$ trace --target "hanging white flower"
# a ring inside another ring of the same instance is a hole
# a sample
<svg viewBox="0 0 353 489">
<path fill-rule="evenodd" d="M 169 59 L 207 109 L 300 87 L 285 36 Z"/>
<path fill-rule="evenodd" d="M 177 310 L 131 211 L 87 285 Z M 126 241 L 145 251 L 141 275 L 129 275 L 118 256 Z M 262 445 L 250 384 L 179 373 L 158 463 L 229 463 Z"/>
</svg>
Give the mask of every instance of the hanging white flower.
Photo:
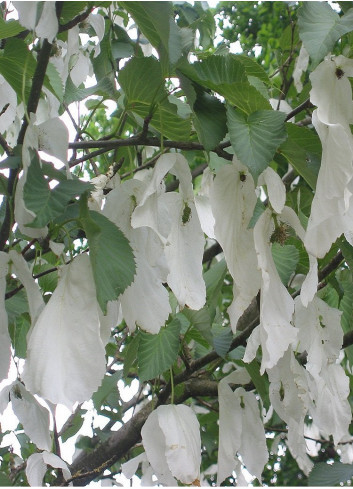
<svg viewBox="0 0 353 489">
<path fill-rule="evenodd" d="M 353 139 L 350 128 L 353 118 L 352 90 L 348 77 L 353 76 L 353 61 L 342 56 L 334 57 L 329 55 L 315 70 L 311 75 L 312 89 L 310 94 L 311 100 L 317 107 L 312 116 L 313 125 L 317 131 L 322 143 L 322 159 L 305 239 L 305 247 L 311 254 L 320 258 L 325 255 L 334 241 L 343 233 L 349 233 L 352 229 L 352 223 L 353 211 L 351 203 L 351 197 L 353 193 Z"/>
<path fill-rule="evenodd" d="M 164 246 L 164 252 L 168 269 L 167 281 L 178 301 L 181 307 L 188 306 L 192 309 L 197 310 L 204 306 L 206 298 L 206 289 L 202 274 L 202 260 L 205 242 L 203 233 L 196 209 L 192 183 L 192 177 L 189 166 L 185 158 L 177 153 L 171 153 L 160 157 L 138 202 L 131 218 L 131 223 L 133 227 L 149 226 L 156 232 Z M 179 179 L 179 192 L 171 192 L 165 193 L 161 182 L 168 171 Z"/>
<path fill-rule="evenodd" d="M 219 399 L 219 441 L 218 464 L 218 473 L 217 484 L 219 485 L 236 470 L 238 476 L 240 468 L 239 460 L 236 455 L 240 455 L 243 463 L 248 471 L 253 475 L 257 477 L 260 482 L 263 468 L 268 459 L 268 453 L 266 443 L 266 438 L 263 423 L 261 419 L 258 403 L 254 394 L 246 391 L 241 387 L 237 388 L 234 393 L 230 385 L 250 381 L 250 377 L 240 375 L 241 371 L 235 371 L 220 381 L 218 389 Z"/>
<path fill-rule="evenodd" d="M 32 486 L 41 487 L 43 484 L 43 479 L 45 474 L 48 469 L 48 465 L 54 468 L 61 469 L 65 480 L 69 479 L 71 477 L 71 473 L 66 463 L 59 457 L 53 453 L 49 453 L 48 451 L 44 451 L 40 453 L 35 453 L 29 456 L 27 460 L 26 467 L 26 475 L 29 485 Z"/>
<path fill-rule="evenodd" d="M 13 3 L 19 14 L 19 22 L 25 27 L 29 29 L 34 30 L 39 37 L 47 38 L 49 42 L 52 42 L 58 31 L 59 26 L 54 2 L 44 2 L 38 19 L 38 14 L 39 2 L 14 1 Z"/>
<path fill-rule="evenodd" d="M 175 485 L 174 477 L 184 484 L 191 484 L 200 479 L 201 449 L 201 443 L 199 423 L 195 414 L 191 408 L 185 405 L 171 405 L 161 405 L 150 414 L 141 430 L 142 441 L 146 452 L 147 458 L 160 482 L 169 481 L 169 485 Z"/>
<path fill-rule="evenodd" d="M 17 98 L 16 93 L 14 90 L 4 78 L 1 74 L 0 77 L 0 113 L 1 111 L 0 120 L 0 133 L 3 134 L 14 121 L 16 116 Z"/>
<path fill-rule="evenodd" d="M 22 425 L 24 431 L 31 440 L 39 449 L 51 451 L 52 442 L 49 429 L 49 411 L 37 401 L 33 395 L 27 391 L 24 385 L 20 381 L 16 381 L 4 388 L 0 394 L 0 414 L 2 414 L 9 401 L 11 402 L 13 411 Z"/>
<path fill-rule="evenodd" d="M 257 200 L 253 178 L 245 166 L 234 157 L 232 165 L 225 165 L 218 170 L 210 191 L 210 199 L 212 210 L 215 220 L 214 233 L 224 252 L 229 271 L 234 280 L 233 293 L 233 301 L 228 311 L 232 328 L 234 332 L 239 319 L 259 290 L 261 277 L 257 264 L 254 240 L 253 229 L 248 228 Z"/>
<path fill-rule="evenodd" d="M 274 366 L 293 342 L 296 338 L 298 332 L 291 324 L 294 307 L 294 302 L 288 291 L 282 282 L 279 276 L 272 256 L 270 238 L 275 229 L 273 221 L 271 209 L 267 209 L 258 220 L 254 229 L 254 235 L 255 247 L 258 259 L 258 265 L 261 271 L 262 276 L 260 298 L 260 324 L 259 329 L 255 329 L 248 341 L 248 343 L 244 357 L 244 362 L 249 362 L 253 359 L 257 346 L 262 345 L 262 354 L 261 372 Z"/>
<path fill-rule="evenodd" d="M 309 62 L 309 55 L 304 46 L 304 44 L 302 44 L 299 54 L 295 61 L 295 64 L 293 72 L 293 79 L 294 85 L 298 93 L 302 92 L 303 86 L 301 79 L 302 75 L 307 69 Z"/>
<path fill-rule="evenodd" d="M 307 413 L 310 402 L 308 392 L 307 376 L 304 368 L 296 360 L 291 349 L 289 349 L 273 368 L 268 370 L 268 374 L 270 382 L 269 393 L 271 403 L 274 409 L 280 417 L 288 426 L 288 430 L 287 445 L 298 464 L 305 474 L 309 473 L 313 466 L 313 464 L 307 455 L 306 444 L 304 436 L 304 420 Z"/>
<path fill-rule="evenodd" d="M 6 277 L 8 270 L 8 264 L 9 258 L 8 253 L 0 252 L 0 383 L 3 379 L 7 378 L 10 364 L 11 356 L 11 340 L 8 329 L 8 317 L 5 306 L 6 281 Z"/>
<path fill-rule="evenodd" d="M 61 276 L 57 287 L 27 336 L 27 358 L 22 376 L 26 386 L 32 393 L 37 394 L 55 404 L 61 403 L 72 409 L 74 402 L 82 402 L 90 398 L 93 392 L 97 390 L 105 374 L 105 349 L 100 334 L 99 308 L 96 297 L 96 293 L 93 275 L 88 255 L 83 254 L 76 257 L 72 262 L 61 269 Z"/>
<path fill-rule="evenodd" d="M 202 178 L 199 192 L 195 197 L 195 203 L 201 226 L 204 233 L 211 239 L 215 239 L 214 228 L 215 220 L 212 211 L 210 199 L 210 193 L 213 183 L 213 176 L 211 171 L 209 167 L 207 167 L 202 174 Z"/>
</svg>

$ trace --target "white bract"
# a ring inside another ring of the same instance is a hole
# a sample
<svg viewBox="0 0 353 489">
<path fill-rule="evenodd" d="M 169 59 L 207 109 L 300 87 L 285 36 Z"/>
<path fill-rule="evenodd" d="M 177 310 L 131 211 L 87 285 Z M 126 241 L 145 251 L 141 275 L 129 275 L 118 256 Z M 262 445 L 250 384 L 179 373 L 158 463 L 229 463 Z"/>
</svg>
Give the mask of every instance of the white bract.
<svg viewBox="0 0 353 489">
<path fill-rule="evenodd" d="M 63 476 L 65 480 L 69 479 L 71 477 L 71 473 L 66 463 L 59 457 L 53 453 L 49 453 L 48 451 L 44 451 L 40 453 L 34 453 L 28 457 L 27 461 L 26 470 L 26 474 L 29 485 L 32 486 L 41 487 L 43 484 L 43 479 L 45 474 L 48 469 L 48 465 L 54 468 L 58 468 L 62 470 Z"/>
<path fill-rule="evenodd" d="M 9 401 L 12 403 L 12 408 L 19 421 L 23 425 L 23 429 L 32 442 L 36 444 L 39 449 L 51 451 L 52 442 L 49 429 L 49 411 L 39 403 L 33 395 L 27 391 L 24 385 L 20 381 L 16 381 L 4 388 L 0 393 L 0 414 L 2 414 Z"/>
<path fill-rule="evenodd" d="M 88 255 L 82 254 L 74 259 L 72 263 L 63 267 L 58 285 L 39 317 L 32 327 L 27 338 L 27 358 L 23 374 L 23 379 L 27 388 L 33 393 L 37 394 L 55 404 L 61 403 L 72 409 L 74 402 L 82 402 L 88 399 L 100 384 L 105 373 L 105 350 L 100 334 L 99 308 L 96 298 L 96 292 L 90 263 Z"/>
<path fill-rule="evenodd" d="M 184 484 L 191 484 L 200 479 L 201 450 L 200 427 L 196 416 L 190 407 L 183 405 L 162 405 L 150 414 L 141 431 L 142 441 L 146 452 L 147 458 L 153 469 L 158 479 L 162 483 L 169 483 L 169 485 L 176 485 L 176 478 Z"/>
<path fill-rule="evenodd" d="M 261 474 L 264 466 L 268 459 L 268 453 L 266 445 L 266 440 L 264 428 L 260 415 L 258 403 L 254 394 L 250 392 L 246 392 L 242 386 L 233 391 L 229 384 L 245 383 L 250 381 L 250 377 L 244 376 L 241 371 L 235 371 L 220 381 L 218 390 L 219 394 L 219 442 L 218 465 L 218 472 L 217 485 L 232 474 L 233 470 L 237 470 L 237 477 L 240 469 L 238 455 L 240 455 L 243 463 L 250 474 L 256 476 L 261 483 Z"/>
<path fill-rule="evenodd" d="M 310 94 L 312 103 L 318 106 L 312 117 L 313 124 L 322 142 L 322 159 L 305 239 L 305 245 L 308 251 L 313 255 L 321 258 L 327 253 L 332 243 L 343 233 L 348 233 L 352 231 L 352 224 L 353 209 L 351 203 L 351 197 L 353 193 L 353 139 L 349 125 L 353 120 L 353 113 L 352 90 L 348 77 L 353 75 L 353 61 L 342 56 L 334 57 L 328 56 L 315 70 L 311 75 L 312 89 Z"/>
<path fill-rule="evenodd" d="M 294 310 L 294 302 L 288 291 L 281 281 L 272 257 L 270 240 L 275 228 L 272 217 L 271 209 L 267 209 L 258 220 L 254 229 L 254 238 L 259 267 L 262 275 L 260 298 L 260 324 L 253 332 L 249 339 L 244 357 L 244 361 L 249 362 L 254 358 L 257 348 L 261 343 L 262 349 L 262 353 L 261 374 L 266 369 L 272 368 L 284 354 L 290 344 L 296 339 L 297 331 L 291 324 L 292 317 Z"/>
<path fill-rule="evenodd" d="M 259 290 L 261 277 L 257 265 L 253 229 L 249 229 L 249 223 L 254 211 L 256 200 L 255 188 L 253 178 L 244 165 L 243 165 L 234 157 L 233 164 L 221 167 L 217 173 L 210 191 L 210 198 L 212 210 L 215 220 L 214 233 L 224 252 L 229 271 L 234 280 L 233 293 L 233 301 L 228 310 L 233 331 L 235 331 L 239 319 Z"/>
</svg>

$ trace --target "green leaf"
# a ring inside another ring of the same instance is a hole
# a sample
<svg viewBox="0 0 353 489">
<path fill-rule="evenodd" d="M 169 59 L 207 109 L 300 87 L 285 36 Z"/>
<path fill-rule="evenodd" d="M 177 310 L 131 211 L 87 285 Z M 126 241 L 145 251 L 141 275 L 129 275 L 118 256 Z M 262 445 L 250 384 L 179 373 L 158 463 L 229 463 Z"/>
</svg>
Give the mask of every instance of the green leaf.
<svg viewBox="0 0 353 489">
<path fill-rule="evenodd" d="M 196 311 L 191 309 L 184 308 L 181 314 L 187 318 L 191 325 L 199 331 L 211 346 L 213 338 L 211 331 L 211 322 L 210 313 L 208 308 L 209 307 L 205 306 L 201 309 Z"/>
<path fill-rule="evenodd" d="M 260 374 L 260 367 L 259 363 L 255 360 L 250 363 L 244 363 L 244 366 L 248 372 L 250 376 L 252 381 L 255 386 L 258 393 L 260 395 L 266 409 L 268 409 L 270 405 L 269 394 L 269 385 L 268 380 L 266 376 Z"/>
<path fill-rule="evenodd" d="M 123 8 L 127 10 L 138 24 L 139 28 L 144 35 L 157 50 L 161 56 L 162 60 L 167 57 L 173 66 L 178 61 L 182 54 L 181 45 L 181 39 L 179 34 L 179 30 L 174 21 L 173 16 L 173 7 L 171 2 L 158 2 L 154 1 L 144 2 L 131 1 L 127 2 L 121 2 Z"/>
<path fill-rule="evenodd" d="M 331 486 L 338 485 L 352 479 L 353 475 L 353 465 L 349 464 L 343 464 L 339 462 L 335 462 L 331 464 L 328 464 L 324 462 L 316 463 L 309 475 L 308 482 L 308 486 Z"/>
<path fill-rule="evenodd" d="M 9 330 L 13 346 L 15 350 L 15 355 L 20 358 L 26 358 L 27 350 L 27 334 L 31 326 L 31 322 L 28 314 L 24 313 L 16 318 L 14 322 L 10 324 Z"/>
<path fill-rule="evenodd" d="M 106 305 L 108 301 L 116 300 L 121 293 L 132 283 L 135 273 L 136 267 L 133 252 L 129 242 L 120 229 L 105 216 L 95 211 L 88 211 L 86 215 L 80 218 L 82 225 L 87 237 L 89 246 L 90 253 L 89 254 L 96 286 L 97 294 L 97 299 L 103 312 L 106 313 Z"/>
<path fill-rule="evenodd" d="M 266 208 L 262 201 L 260 197 L 257 200 L 254 210 L 253 214 L 249 222 L 248 229 L 253 229 L 257 221 L 265 210 L 266 210 Z"/>
<path fill-rule="evenodd" d="M 160 332 L 155 335 L 140 331 L 140 340 L 138 350 L 138 357 L 139 377 L 142 382 L 153 379 L 167 370 L 175 361 L 178 355 L 179 345 L 180 323 L 177 318 L 175 319 L 165 327 L 161 328 Z"/>
<path fill-rule="evenodd" d="M 27 297 L 25 291 L 22 289 L 14 295 L 5 301 L 5 305 L 8 316 L 9 324 L 15 321 L 20 316 L 25 313 L 29 312 Z M 15 283 L 10 287 L 9 291 L 13 290 L 20 284 Z"/>
<path fill-rule="evenodd" d="M 258 177 L 271 161 L 278 146 L 286 139 L 287 135 L 284 123 L 286 114 L 278 111 L 271 110 L 265 110 L 254 112 L 247 117 L 239 112 L 228 106 L 227 110 L 228 126 L 230 139 L 233 149 L 242 163 L 248 167 L 256 182 Z"/>
<path fill-rule="evenodd" d="M 113 57 L 116 59 L 128 58 L 132 56 L 134 53 L 134 49 L 132 43 L 128 42 L 124 42 L 116 40 L 113 40 L 111 45 L 112 53 Z"/>
<path fill-rule="evenodd" d="M 7 158 L 1 161 L 0 165 L 0 169 L 18 169 L 22 162 L 22 158 L 19 156 L 8 156 Z"/>
<path fill-rule="evenodd" d="M 33 75 L 36 67 L 36 63 L 32 53 L 28 49 L 24 41 L 16 38 L 9 38 L 6 43 L 3 56 L 0 56 L 0 73 L 15 91 L 20 100 L 27 100 L 31 89 Z"/>
<path fill-rule="evenodd" d="M 110 394 L 115 393 L 119 398 L 119 393 L 117 383 L 121 379 L 122 375 L 122 371 L 118 371 L 111 375 L 106 375 L 103 379 L 102 383 L 98 390 L 92 395 L 92 399 L 95 409 L 99 410 L 104 402 L 108 398 Z"/>
<path fill-rule="evenodd" d="M 0 473 L 0 486 L 6 486 L 8 487 L 13 486 L 13 482 L 12 481 L 6 474 L 2 473 Z"/>
<path fill-rule="evenodd" d="M 325 55 L 332 51 L 336 41 L 345 34 L 353 30 L 353 8 L 341 17 L 325 2 L 304 2 L 298 13 L 298 17 L 299 35 L 314 64 L 318 63 L 323 59 Z"/>
<path fill-rule="evenodd" d="M 297 172 L 301 176 L 302 176 L 312 189 L 315 189 L 318 174 L 321 162 L 321 143 L 319 137 L 312 131 L 304 127 L 297 126 L 292 123 L 286 123 L 286 127 L 288 135 L 288 138 L 280 147 L 278 152 L 284 156 Z"/>
<path fill-rule="evenodd" d="M 4 19 L 0 18 L 0 33 L 1 39 L 4 39 L 9 38 L 15 36 L 21 32 L 22 32 L 26 29 L 19 22 L 18 20 L 13 20 L 13 19 L 6 21 Z"/>
<path fill-rule="evenodd" d="M 61 435 L 62 442 L 64 442 L 64 443 L 70 438 L 76 434 L 81 428 L 84 422 L 84 415 L 86 411 L 80 409 L 75 415 L 73 419 L 71 420 L 70 424 Z"/>
<path fill-rule="evenodd" d="M 112 97 L 116 92 L 115 88 L 110 78 L 107 77 L 100 80 L 96 85 L 92 87 L 86 88 L 81 84 L 80 87 L 76 87 L 72 82 L 70 77 L 68 76 L 65 89 L 64 102 L 68 105 L 76 101 L 81 101 L 90 96 L 94 95 L 98 95 Z"/>
<path fill-rule="evenodd" d="M 128 101 L 128 106 L 133 106 L 137 102 L 141 102 L 148 105 L 155 104 L 166 98 L 167 94 L 166 90 L 164 88 L 164 77 L 163 77 L 160 63 L 154 57 L 150 57 L 146 58 L 133 58 L 125 64 L 124 68 L 119 73 L 118 81 L 126 96 Z"/>
<path fill-rule="evenodd" d="M 216 92 L 223 96 L 229 103 L 236 106 L 247 114 L 260 110 L 271 109 L 269 102 L 262 95 L 248 80 L 243 58 L 239 59 L 238 56 L 230 54 L 226 56 L 215 55 L 209 56 L 204 60 L 190 65 L 184 63 L 179 67 L 179 71 L 195 82 Z"/>
<path fill-rule="evenodd" d="M 31 163 L 28 169 L 27 178 L 24 187 L 24 201 L 27 208 L 36 214 L 36 216 L 32 223 L 28 224 L 28 227 L 43 227 L 51 220 L 55 218 L 61 214 L 70 200 L 75 197 L 92 188 L 91 184 L 77 180 L 68 180 L 60 182 L 54 189 L 50 189 L 48 180 L 45 179 L 40 163 L 39 159 L 36 153 L 32 151 Z"/>
<path fill-rule="evenodd" d="M 184 341 L 188 344 L 191 340 L 195 341 L 207 349 L 210 345 L 208 341 L 206 341 L 204 337 L 199 330 L 194 327 L 190 327 L 184 337 Z"/>
<path fill-rule="evenodd" d="M 124 358 L 123 377 L 127 377 L 128 374 L 130 369 L 134 364 L 137 359 L 138 348 L 140 339 L 140 334 L 136 334 L 128 344 L 123 350 Z"/>
<path fill-rule="evenodd" d="M 40 274 L 49 270 L 52 270 L 51 272 L 44 275 L 38 278 L 38 282 L 41 289 L 45 292 L 53 292 L 57 286 L 58 278 L 58 274 L 57 270 L 54 271 L 52 264 L 46 263 L 42 263 L 44 264 L 34 266 L 33 271 L 34 275 Z"/>
<path fill-rule="evenodd" d="M 154 128 L 166 137 L 173 140 L 184 141 L 189 139 L 191 128 L 191 120 L 181 118 L 177 113 L 177 106 L 167 100 L 165 100 L 156 106 L 153 111 L 153 115 L 149 124 L 150 128 Z M 142 125 L 145 118 L 150 115 L 150 105 L 137 102 L 134 102 L 132 112 L 140 117 L 140 124 Z"/>
<path fill-rule="evenodd" d="M 224 358 L 229 350 L 232 342 L 233 336 L 230 327 L 225 327 L 221 325 L 216 324 L 212 326 L 213 342 L 213 346 L 216 352 L 220 357 Z"/>
<path fill-rule="evenodd" d="M 63 2 L 62 11 L 61 9 L 60 18 L 60 24 L 64 24 L 68 22 L 78 15 L 80 13 L 84 11 L 88 8 L 93 4 L 93 2 L 79 1 L 75 1 L 73 2 Z"/>
<path fill-rule="evenodd" d="M 47 68 L 46 73 L 48 77 L 53 92 L 60 102 L 62 102 L 64 97 L 64 87 L 62 79 L 58 72 L 56 68 L 53 64 L 49 62 Z"/>
<path fill-rule="evenodd" d="M 227 266 L 224 258 L 208 269 L 204 274 L 204 279 L 206 287 L 207 305 L 208 303 L 209 307 L 216 306 L 224 281 L 225 276 L 227 272 Z"/>
<path fill-rule="evenodd" d="M 289 281 L 296 269 L 296 267 L 299 261 L 299 252 L 297 248 L 293 245 L 283 245 L 283 246 L 278 243 L 273 243 L 271 248 L 272 254 L 273 259 L 280 277 L 284 285 L 287 286 Z"/>
<path fill-rule="evenodd" d="M 207 152 L 215 148 L 225 137 L 227 130 L 225 106 L 215 97 L 204 92 L 198 95 L 193 107 L 194 115 L 194 125 L 201 143 Z"/>
</svg>

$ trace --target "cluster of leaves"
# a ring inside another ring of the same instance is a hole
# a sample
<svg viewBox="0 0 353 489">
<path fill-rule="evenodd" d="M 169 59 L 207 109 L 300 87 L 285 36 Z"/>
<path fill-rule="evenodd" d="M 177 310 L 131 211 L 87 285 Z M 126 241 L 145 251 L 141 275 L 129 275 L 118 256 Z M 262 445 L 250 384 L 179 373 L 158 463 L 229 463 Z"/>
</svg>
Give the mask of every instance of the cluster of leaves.
<svg viewBox="0 0 353 489">
<path fill-rule="evenodd" d="M 353 476 L 349 450 L 352 432 L 346 419 L 353 402 L 352 391 L 345 393 L 353 362 L 352 329 L 353 249 L 345 214 L 349 217 L 350 175 L 336 140 L 338 178 L 331 177 L 338 206 L 327 228 L 328 251 L 320 253 L 310 233 L 317 198 L 323 207 L 322 170 L 330 150 L 319 124 L 339 125 L 345 148 L 350 148 L 352 115 L 338 122 L 320 100 L 324 84 L 318 70 L 333 70 L 333 81 L 342 80 L 346 102 L 336 105 L 343 110 L 351 103 L 352 12 L 346 4 L 338 14 L 326 3 L 222 2 L 213 10 L 203 3 L 130 2 L 40 2 L 1 4 L 0 87 L 1 203 L 0 212 L 0 378 L 7 378 L 10 362 L 17 367 L 17 379 L 0 392 L 0 412 L 10 403 L 20 423 L 14 432 L 21 447 L 16 455 L 2 432 L 0 482 L 9 485 L 42 484 L 88 483 L 107 470 L 112 480 L 120 471 L 131 477 L 134 473 L 151 485 L 153 473 L 161 483 L 217 483 L 215 467 L 218 458 L 218 481 L 225 485 L 244 482 L 244 467 L 265 484 L 296 485 L 340 484 Z M 291 398 L 303 383 L 304 375 L 321 383 L 330 403 L 315 393 L 309 412 L 302 394 Z M 299 317 L 316 315 L 322 349 L 315 356 L 308 341 Z M 54 417 L 56 403 L 75 409 L 63 427 L 49 434 L 49 417 Z M 63 461 L 65 442 L 74 437 L 81 452 L 69 467 Z M 116 385 L 129 386 L 133 381 L 140 386 L 135 397 L 124 403 Z M 190 444 L 188 450 L 201 453 L 169 452 L 178 437 Z M 304 437 L 316 439 L 316 456 L 306 457 Z M 69 137 L 60 116 L 69 115 L 77 135 Z M 92 416 L 92 436 L 77 437 L 85 421 Z M 325 405 L 338 411 L 331 426 L 325 425 Z M 272 301 L 280 320 L 269 324 L 267 304 Z M 86 113 L 76 120 L 72 104 L 84 104 Z M 334 370 L 339 382 L 332 387 L 324 375 Z M 312 417 L 322 423 L 315 436 L 309 430 Z M 51 411 L 38 404 L 34 393 L 46 400 Z M 221 28 L 223 40 L 215 46 L 216 27 Z M 238 40 L 243 52 L 234 55 L 232 45 Z M 7 19 L 12 8 L 18 11 L 18 20 Z M 87 87 L 87 75 L 94 74 L 94 86 Z M 101 416 L 108 420 L 104 428 L 97 428 Z M 266 415 L 266 424 L 260 415 L 259 399 Z M 292 404 L 299 412 L 288 414 Z M 114 432 L 116 422 L 125 427 Z M 57 470 L 46 473 L 47 464 Z M 54 158 L 64 165 L 58 170 Z"/>
</svg>

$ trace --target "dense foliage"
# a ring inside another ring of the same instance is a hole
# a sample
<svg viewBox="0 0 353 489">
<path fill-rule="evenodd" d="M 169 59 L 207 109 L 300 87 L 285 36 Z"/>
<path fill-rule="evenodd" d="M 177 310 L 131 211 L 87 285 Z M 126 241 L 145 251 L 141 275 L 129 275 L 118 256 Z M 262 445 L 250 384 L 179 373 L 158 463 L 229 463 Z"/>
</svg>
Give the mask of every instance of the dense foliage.
<svg viewBox="0 0 353 489">
<path fill-rule="evenodd" d="M 204 2 L 1 2 L 0 22 L 0 280 L 0 403 L 3 430 L 0 434 L 0 485 L 87 485 L 91 480 L 120 481 L 131 479 L 144 485 L 271 485 L 294 486 L 346 484 L 353 476 L 352 388 L 353 342 L 353 106 L 351 81 L 353 77 L 353 9 L 350 2 L 221 2 L 213 10 Z M 72 462 L 67 447 L 75 442 L 76 451 Z M 62 405 L 71 412 L 64 423 Z M 17 426 L 10 428 L 7 420 L 15 417 Z M 135 394 L 125 398 L 129 386 Z"/>
</svg>

